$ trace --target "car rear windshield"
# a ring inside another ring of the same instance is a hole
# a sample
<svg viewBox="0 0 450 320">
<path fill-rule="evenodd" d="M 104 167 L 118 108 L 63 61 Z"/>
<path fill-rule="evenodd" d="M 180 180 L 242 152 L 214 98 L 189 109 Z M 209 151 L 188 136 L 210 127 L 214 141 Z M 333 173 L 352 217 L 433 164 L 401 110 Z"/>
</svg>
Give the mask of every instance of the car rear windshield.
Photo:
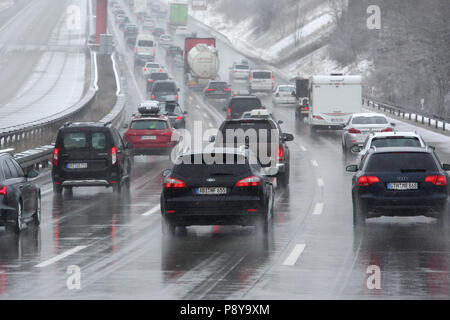
<svg viewBox="0 0 450 320">
<path fill-rule="evenodd" d="M 272 131 L 270 130 L 276 129 L 270 125 L 272 124 L 268 121 L 260 121 L 244 120 L 242 121 L 235 121 L 226 123 L 222 128 L 221 132 L 225 143 L 232 137 L 227 137 L 228 134 L 230 134 L 230 131 L 237 134 L 239 129 L 244 130 L 242 131 L 251 138 L 253 129 L 259 143 L 261 139 L 265 142 L 271 142 Z"/>
<path fill-rule="evenodd" d="M 246 70 L 250 69 L 249 68 L 249 66 L 247 65 L 235 65 L 235 69 Z"/>
<path fill-rule="evenodd" d="M 153 41 L 149 40 L 139 40 L 138 42 L 138 46 L 145 47 L 153 47 L 154 45 L 153 46 Z"/>
<path fill-rule="evenodd" d="M 262 79 L 271 79 L 272 77 L 272 76 L 271 72 L 265 72 L 261 71 L 259 72 L 253 72 L 253 78 Z"/>
<path fill-rule="evenodd" d="M 162 120 L 155 120 L 149 119 L 147 120 L 136 120 L 131 123 L 131 129 L 138 130 L 162 130 L 167 129 L 167 125 L 166 121 Z"/>
<path fill-rule="evenodd" d="M 234 115 L 238 115 L 240 116 L 243 112 L 248 111 L 250 111 L 254 109 L 260 109 L 262 106 L 260 100 L 256 98 L 253 99 L 249 98 L 245 98 L 243 99 L 232 99 L 230 103 L 230 112 Z"/>
<path fill-rule="evenodd" d="M 177 163 L 174 167 L 173 172 L 178 175 L 186 177 L 196 177 L 219 176 L 239 176 L 248 172 L 250 175 L 250 170 L 248 161 L 243 155 L 221 153 L 217 154 L 212 153 L 204 155 L 202 154 L 184 156 L 178 159 Z"/>
<path fill-rule="evenodd" d="M 414 172 L 433 172 L 437 171 L 436 163 L 432 155 L 428 153 L 406 152 L 395 152 L 393 153 L 385 153 L 373 154 L 368 160 L 366 168 L 366 172 L 397 172 L 401 173 Z"/>
<path fill-rule="evenodd" d="M 374 138 L 371 143 L 371 146 L 380 147 L 421 147 L 421 145 L 420 140 L 416 137 L 388 137 L 386 138 Z"/>
<path fill-rule="evenodd" d="M 295 87 L 293 86 L 280 86 L 279 89 L 280 92 L 290 92 L 295 91 Z"/>
<path fill-rule="evenodd" d="M 171 103 L 167 104 L 161 104 L 160 107 L 160 112 L 163 113 L 181 114 L 182 112 L 182 111 L 179 105 Z"/>
<path fill-rule="evenodd" d="M 354 117 L 352 120 L 352 124 L 359 124 L 363 125 L 370 124 L 386 124 L 388 123 L 386 119 L 386 118 L 380 116 L 366 117 L 360 116 L 362 117 Z"/>
<path fill-rule="evenodd" d="M 211 82 L 209 85 L 210 88 L 219 89 L 224 89 L 228 87 L 228 84 L 225 82 Z"/>
<path fill-rule="evenodd" d="M 156 83 L 153 88 L 154 93 L 155 92 L 157 91 L 164 92 L 175 92 L 176 90 L 175 84 L 173 83 Z"/>
<path fill-rule="evenodd" d="M 146 68 L 152 68 L 157 69 L 155 68 L 160 68 L 160 65 L 156 63 L 150 63 L 146 65 Z"/>
<path fill-rule="evenodd" d="M 106 148 L 106 136 L 104 132 L 90 132 L 92 133 L 84 132 L 71 132 L 63 134 L 63 146 L 66 150 L 77 149 L 89 148 L 90 147 L 96 150 L 102 150 Z"/>
<path fill-rule="evenodd" d="M 152 73 L 150 77 L 151 79 L 156 80 L 167 80 L 169 78 L 167 73 Z"/>
</svg>

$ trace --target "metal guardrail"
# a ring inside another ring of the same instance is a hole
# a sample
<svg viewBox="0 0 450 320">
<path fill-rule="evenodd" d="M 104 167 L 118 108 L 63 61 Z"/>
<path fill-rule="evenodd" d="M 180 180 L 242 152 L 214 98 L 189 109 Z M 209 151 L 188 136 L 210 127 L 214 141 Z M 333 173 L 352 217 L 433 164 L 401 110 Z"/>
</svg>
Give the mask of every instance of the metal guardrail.
<svg viewBox="0 0 450 320">
<path fill-rule="evenodd" d="M 444 131 L 450 131 L 450 123 L 449 119 L 445 119 L 441 117 L 434 115 L 428 115 L 415 113 L 402 107 L 376 101 L 369 97 L 363 97 L 363 105 L 388 113 L 395 115 L 404 119 L 427 125 L 436 129 L 441 129 Z"/>
</svg>

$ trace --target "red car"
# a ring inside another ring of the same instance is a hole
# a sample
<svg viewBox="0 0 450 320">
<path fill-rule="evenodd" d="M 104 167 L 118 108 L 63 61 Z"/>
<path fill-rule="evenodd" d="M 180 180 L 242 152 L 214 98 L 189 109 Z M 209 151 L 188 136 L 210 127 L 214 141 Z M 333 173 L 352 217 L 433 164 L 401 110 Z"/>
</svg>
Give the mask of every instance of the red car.
<svg viewBox="0 0 450 320">
<path fill-rule="evenodd" d="M 168 117 L 164 115 L 159 115 L 159 107 L 153 107 L 149 109 L 142 107 L 139 110 L 139 114 L 134 116 L 128 126 L 123 138 L 126 145 L 130 148 L 132 158 L 136 155 L 168 155 L 170 156 L 173 148 L 177 145 L 178 141 L 177 133 L 171 125 Z"/>
</svg>

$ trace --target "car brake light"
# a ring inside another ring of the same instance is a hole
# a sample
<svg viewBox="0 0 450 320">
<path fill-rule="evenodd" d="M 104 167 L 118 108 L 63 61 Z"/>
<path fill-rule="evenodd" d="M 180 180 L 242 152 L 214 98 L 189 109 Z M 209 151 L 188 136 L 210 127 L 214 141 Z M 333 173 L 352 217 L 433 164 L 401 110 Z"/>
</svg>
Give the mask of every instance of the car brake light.
<svg viewBox="0 0 450 320">
<path fill-rule="evenodd" d="M 211 88 L 207 88 L 206 91 L 213 91 L 215 89 Z"/>
<path fill-rule="evenodd" d="M 249 79 L 251 82 L 253 78 L 252 77 L 251 75 L 249 78 Z"/>
<path fill-rule="evenodd" d="M 167 188 L 186 188 L 186 186 L 185 182 L 178 179 L 172 178 L 173 177 L 169 177 L 164 179 L 164 187 Z"/>
<path fill-rule="evenodd" d="M 260 184 L 260 178 L 256 176 L 252 176 L 245 178 L 238 181 L 235 186 L 238 187 L 252 187 L 259 186 Z"/>
<path fill-rule="evenodd" d="M 229 88 L 225 88 L 224 91 L 231 91 L 231 89 Z"/>
<path fill-rule="evenodd" d="M 305 109 L 303 110 L 308 111 L 309 108 L 307 106 L 303 108 Z"/>
<path fill-rule="evenodd" d="M 383 132 L 391 132 L 394 130 L 390 127 L 386 128 L 380 131 Z"/>
<path fill-rule="evenodd" d="M 155 99 L 155 95 L 152 95 L 152 99 Z"/>
<path fill-rule="evenodd" d="M 110 151 L 111 156 L 111 160 L 112 164 L 113 165 L 117 163 L 117 149 L 115 146 L 111 148 L 111 153 Z"/>
<path fill-rule="evenodd" d="M 7 195 L 7 186 L 1 186 L 0 189 L 0 195 Z"/>
<path fill-rule="evenodd" d="M 176 116 L 176 120 L 181 120 L 184 118 L 182 116 L 178 116 L 177 118 Z"/>
<path fill-rule="evenodd" d="M 148 83 L 149 81 L 150 83 L 155 81 L 151 79 L 148 79 Z"/>
<path fill-rule="evenodd" d="M 283 161 L 283 148 L 280 146 L 277 151 L 277 160 L 281 161 L 282 159 Z"/>
<path fill-rule="evenodd" d="M 175 95 L 175 99 L 178 100 L 178 95 Z"/>
<path fill-rule="evenodd" d="M 227 119 L 230 119 L 231 117 L 231 112 L 230 107 L 228 107 L 227 112 Z"/>
<path fill-rule="evenodd" d="M 58 166 L 58 160 L 59 148 L 57 148 L 55 147 L 53 151 L 53 164 L 54 166 Z"/>
<path fill-rule="evenodd" d="M 435 184 L 433 185 L 442 186 L 446 186 L 447 184 L 446 177 L 441 175 L 435 175 L 431 176 L 427 176 L 425 179 L 425 182 L 429 182 Z"/>
<path fill-rule="evenodd" d="M 373 184 L 373 183 L 377 183 L 380 182 L 379 178 L 375 176 L 360 176 L 358 180 L 358 186 L 369 186 Z"/>
<path fill-rule="evenodd" d="M 313 119 L 322 120 L 324 120 L 324 118 L 318 115 L 313 115 Z"/>
<path fill-rule="evenodd" d="M 359 130 L 354 128 L 350 128 L 349 131 L 349 133 L 355 134 L 359 134 L 362 132 Z"/>
<path fill-rule="evenodd" d="M 146 72 L 146 70 L 148 69 L 144 68 L 144 72 Z"/>
</svg>

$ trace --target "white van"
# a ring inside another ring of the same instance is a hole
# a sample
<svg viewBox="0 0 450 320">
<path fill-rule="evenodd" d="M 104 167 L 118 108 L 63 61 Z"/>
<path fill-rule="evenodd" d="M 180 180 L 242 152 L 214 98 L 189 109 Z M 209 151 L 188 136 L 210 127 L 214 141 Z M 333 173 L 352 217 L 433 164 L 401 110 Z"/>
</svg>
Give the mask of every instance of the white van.
<svg viewBox="0 0 450 320">
<path fill-rule="evenodd" d="M 146 62 L 149 62 L 154 61 L 155 58 L 156 44 L 152 35 L 148 34 L 139 34 L 137 37 L 136 41 L 135 52 L 135 61 L 139 63 L 141 65 L 145 65 Z"/>
<path fill-rule="evenodd" d="M 250 71 L 249 80 L 249 91 L 251 92 L 262 91 L 268 91 L 272 92 L 274 87 L 274 76 L 272 71 L 268 70 L 252 70 Z"/>
<path fill-rule="evenodd" d="M 311 130 L 320 129 L 342 129 L 352 113 L 362 113 L 362 77 L 357 75 L 353 76 L 345 76 L 341 74 L 332 74 L 330 75 L 312 76 L 310 79 L 310 107 L 308 119 Z"/>
</svg>

